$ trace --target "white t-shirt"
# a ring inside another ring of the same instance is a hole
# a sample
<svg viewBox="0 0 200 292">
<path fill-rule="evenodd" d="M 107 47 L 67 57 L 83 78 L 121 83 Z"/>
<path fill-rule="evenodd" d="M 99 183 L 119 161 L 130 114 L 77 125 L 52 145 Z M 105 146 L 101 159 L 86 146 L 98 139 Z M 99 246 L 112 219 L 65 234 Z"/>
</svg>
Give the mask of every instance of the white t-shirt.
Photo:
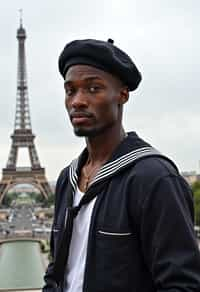
<svg viewBox="0 0 200 292">
<path fill-rule="evenodd" d="M 85 267 L 86 258 L 88 241 L 89 230 L 91 218 L 92 211 L 96 200 L 96 196 L 89 204 L 82 206 L 78 214 L 74 220 L 72 236 L 69 252 L 66 275 L 65 283 L 66 283 L 64 291 L 67 292 L 82 292 L 83 288 L 83 284 Z M 77 188 L 75 195 L 73 206 L 77 206 L 79 204 L 80 200 L 84 194 Z"/>
</svg>

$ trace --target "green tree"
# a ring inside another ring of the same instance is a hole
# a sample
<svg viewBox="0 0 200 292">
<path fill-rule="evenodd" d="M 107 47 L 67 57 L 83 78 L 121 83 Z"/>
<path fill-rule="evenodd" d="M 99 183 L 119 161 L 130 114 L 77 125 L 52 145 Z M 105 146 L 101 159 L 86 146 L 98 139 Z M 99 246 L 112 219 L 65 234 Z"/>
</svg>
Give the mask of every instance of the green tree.
<svg viewBox="0 0 200 292">
<path fill-rule="evenodd" d="M 192 188 L 194 196 L 194 200 L 195 216 L 195 225 L 196 225 L 200 226 L 200 181 L 195 182 L 192 186 Z"/>
<path fill-rule="evenodd" d="M 48 208 L 49 207 L 52 205 L 54 205 L 55 198 L 55 194 L 54 193 L 50 193 L 52 194 L 49 194 L 47 201 Z"/>
<path fill-rule="evenodd" d="M 47 199 L 40 193 L 33 192 L 30 194 L 31 198 L 35 199 L 36 203 L 43 203 L 41 204 L 45 207 L 51 207 L 49 206 L 54 205 L 54 201 L 55 197 L 54 193 L 52 193 L 48 194 L 48 198 Z"/>
<path fill-rule="evenodd" d="M 2 204 L 3 205 L 6 207 L 10 207 L 11 203 L 14 199 L 16 199 L 19 194 L 20 193 L 14 192 L 8 192 L 10 193 L 6 193 L 3 199 Z"/>
</svg>

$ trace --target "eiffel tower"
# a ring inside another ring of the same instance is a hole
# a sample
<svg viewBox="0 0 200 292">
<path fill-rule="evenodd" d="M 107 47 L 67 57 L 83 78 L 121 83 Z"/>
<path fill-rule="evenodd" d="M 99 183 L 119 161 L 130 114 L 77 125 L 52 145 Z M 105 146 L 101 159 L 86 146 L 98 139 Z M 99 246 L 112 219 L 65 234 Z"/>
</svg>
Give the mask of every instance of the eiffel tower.
<svg viewBox="0 0 200 292">
<path fill-rule="evenodd" d="M 14 132 L 11 136 L 12 141 L 11 148 L 8 159 L 6 167 L 2 172 L 2 178 L 0 182 L 0 204 L 5 196 L 9 189 L 18 184 L 30 184 L 39 189 L 42 195 L 47 199 L 51 193 L 51 189 L 45 175 L 45 169 L 40 166 L 40 163 L 35 146 L 34 141 L 35 136 L 32 132 L 31 121 L 30 116 L 28 94 L 26 67 L 25 45 L 26 33 L 22 23 L 22 16 L 20 16 L 20 26 L 17 31 L 18 49 L 18 60 L 17 83 L 17 95 L 16 108 L 15 119 Z M 19 148 L 27 148 L 31 164 L 31 167 L 16 167 L 18 152 Z"/>
</svg>

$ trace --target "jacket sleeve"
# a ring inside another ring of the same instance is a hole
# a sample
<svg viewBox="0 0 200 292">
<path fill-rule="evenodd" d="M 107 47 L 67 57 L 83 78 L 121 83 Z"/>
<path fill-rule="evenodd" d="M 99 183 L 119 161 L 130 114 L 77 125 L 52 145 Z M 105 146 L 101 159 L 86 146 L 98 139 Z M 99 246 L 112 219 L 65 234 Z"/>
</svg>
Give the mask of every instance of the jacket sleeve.
<svg viewBox="0 0 200 292">
<path fill-rule="evenodd" d="M 49 264 L 47 268 L 44 276 L 44 280 L 45 284 L 42 290 L 44 292 L 56 292 L 60 291 L 60 289 L 57 284 L 53 277 L 53 273 L 55 256 L 56 251 L 54 241 L 55 243 L 54 236 L 54 231 L 53 233 L 54 223 L 58 220 L 55 218 L 57 218 L 59 210 L 59 205 L 61 204 L 61 200 L 60 196 L 61 194 L 61 190 L 63 185 L 66 180 L 67 174 L 66 176 L 66 172 L 67 168 L 63 169 L 59 176 L 56 184 L 55 195 L 55 207 L 54 216 L 51 233 L 50 238 L 50 257 L 51 259 Z"/>
<path fill-rule="evenodd" d="M 150 272 L 157 292 L 189 292 L 200 291 L 200 254 L 196 238 L 193 227 L 193 204 L 191 191 L 184 179 L 181 176 L 169 175 L 158 180 L 148 195 L 143 201 L 140 211 L 139 221 L 140 229 L 140 237 L 144 258 Z"/>
</svg>

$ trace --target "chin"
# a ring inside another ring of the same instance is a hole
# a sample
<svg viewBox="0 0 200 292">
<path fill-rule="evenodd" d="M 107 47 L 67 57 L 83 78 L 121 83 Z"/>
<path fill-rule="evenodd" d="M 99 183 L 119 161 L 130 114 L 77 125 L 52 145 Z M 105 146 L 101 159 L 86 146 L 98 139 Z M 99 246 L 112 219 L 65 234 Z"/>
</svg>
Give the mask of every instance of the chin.
<svg viewBox="0 0 200 292">
<path fill-rule="evenodd" d="M 76 136 L 81 137 L 94 137 L 100 133 L 101 131 L 98 129 L 93 129 L 95 128 L 91 129 L 75 128 L 74 127 L 74 132 Z"/>
<path fill-rule="evenodd" d="M 75 135 L 79 137 L 83 137 L 87 136 L 86 133 L 87 132 L 81 129 L 74 129 L 74 131 Z"/>
</svg>

